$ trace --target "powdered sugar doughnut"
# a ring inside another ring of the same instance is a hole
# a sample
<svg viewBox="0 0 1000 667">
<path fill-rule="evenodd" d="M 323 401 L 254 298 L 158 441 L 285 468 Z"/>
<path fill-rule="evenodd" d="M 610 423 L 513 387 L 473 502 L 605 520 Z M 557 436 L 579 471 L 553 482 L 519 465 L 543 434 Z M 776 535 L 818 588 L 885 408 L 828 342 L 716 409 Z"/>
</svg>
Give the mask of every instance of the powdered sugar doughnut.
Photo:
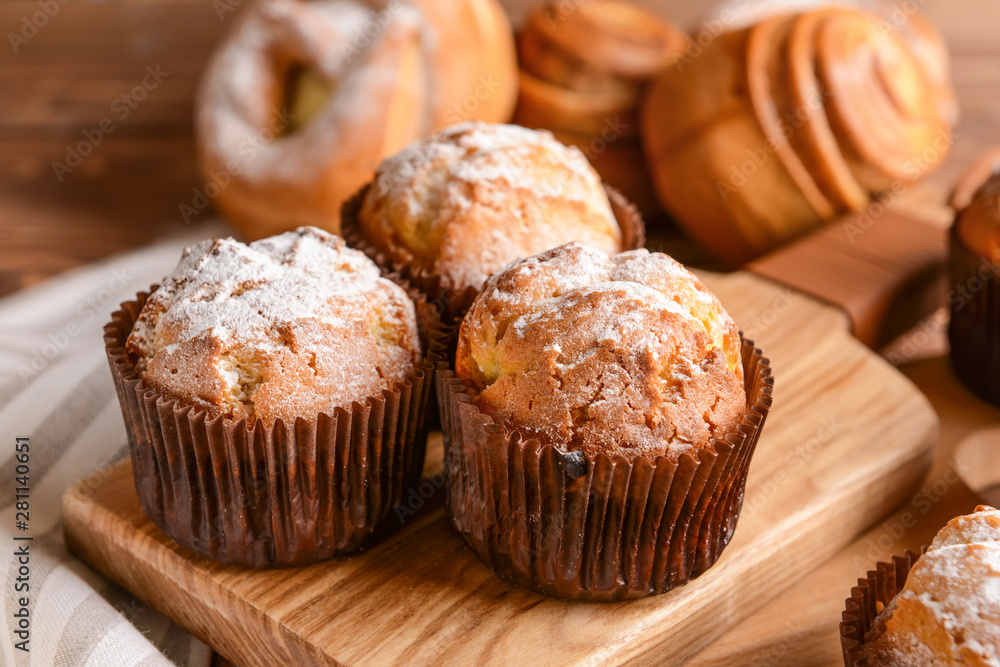
<svg viewBox="0 0 1000 667">
<path fill-rule="evenodd" d="M 196 100 L 196 130 L 200 164 L 216 208 L 249 238 L 259 238 L 307 224 L 339 232 L 339 205 L 370 178 L 380 160 L 427 133 L 466 118 L 506 121 L 512 111 L 517 88 L 513 41 L 507 19 L 494 0 L 392 0 L 385 2 L 354 0 L 261 0 L 244 11 L 207 66 Z"/>
</svg>

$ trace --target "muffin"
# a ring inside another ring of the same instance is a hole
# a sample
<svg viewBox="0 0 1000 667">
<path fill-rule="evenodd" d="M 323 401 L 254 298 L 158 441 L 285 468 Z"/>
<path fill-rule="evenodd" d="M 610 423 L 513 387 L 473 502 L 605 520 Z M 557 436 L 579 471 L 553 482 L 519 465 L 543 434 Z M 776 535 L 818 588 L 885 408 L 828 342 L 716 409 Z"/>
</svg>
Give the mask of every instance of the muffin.
<svg viewBox="0 0 1000 667">
<path fill-rule="evenodd" d="M 152 293 L 122 306 L 105 330 L 106 347 L 127 424 L 138 496 L 144 511 L 169 537 L 199 553 L 224 562 L 261 566 L 304 564 L 354 550 L 386 524 L 406 485 L 416 480 L 422 468 L 426 432 L 424 418 L 441 335 L 433 307 L 383 275 L 363 253 L 347 248 L 342 239 L 315 228 L 300 229 L 245 245 L 230 239 L 208 240 L 186 249 L 175 271 Z"/>
<path fill-rule="evenodd" d="M 846 653 L 846 665 L 867 665 L 883 667 L 912 667 L 920 665 L 1000 665 L 1000 511 L 988 506 L 978 506 L 975 513 L 953 519 L 938 534 L 926 552 L 892 582 L 898 591 L 888 600 L 882 599 L 883 608 L 863 634 L 860 647 L 855 640 Z M 849 605 L 845 620 L 852 611 Z"/>
<path fill-rule="evenodd" d="M 345 236 L 351 245 L 365 250 L 382 266 L 397 270 L 426 292 L 450 320 L 461 316 L 488 277 L 511 262 L 574 240 L 611 254 L 643 244 L 642 224 L 637 212 L 620 197 L 604 188 L 599 177 L 579 150 L 559 143 L 548 133 L 507 125 L 463 123 L 420 141 L 382 162 L 371 184 L 345 206 L 343 217 Z"/>
<path fill-rule="evenodd" d="M 767 362 L 741 335 L 716 297 L 695 277 L 668 256 L 639 249 L 611 256 L 574 242 L 515 262 L 489 280 L 461 324 L 454 373 L 439 373 L 438 384 L 446 442 L 447 507 L 453 523 L 480 557 L 510 581 L 561 598 L 612 600 L 664 592 L 700 574 L 715 561 L 731 537 L 739 512 L 747 467 L 770 404 L 772 382 Z"/>
<path fill-rule="evenodd" d="M 956 188 L 951 201 L 957 213 L 950 234 L 949 269 L 952 291 L 949 295 L 951 317 L 949 326 L 950 354 L 953 367 L 960 380 L 985 400 L 1000 406 L 1000 288 L 997 284 L 1000 259 L 1000 159 L 993 155 L 980 162 Z"/>
</svg>

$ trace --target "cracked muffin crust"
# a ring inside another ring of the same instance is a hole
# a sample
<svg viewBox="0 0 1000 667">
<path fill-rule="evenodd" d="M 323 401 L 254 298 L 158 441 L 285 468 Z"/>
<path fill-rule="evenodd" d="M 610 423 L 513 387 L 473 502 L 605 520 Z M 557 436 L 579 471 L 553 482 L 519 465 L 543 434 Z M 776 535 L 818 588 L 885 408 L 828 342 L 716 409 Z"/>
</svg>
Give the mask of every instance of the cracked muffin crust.
<svg viewBox="0 0 1000 667">
<path fill-rule="evenodd" d="M 294 422 L 297 417 L 309 419 L 376 395 L 409 373 L 421 356 L 414 304 L 400 286 L 382 277 L 376 265 L 360 252 L 347 248 L 343 239 L 315 228 L 306 227 L 245 245 L 230 238 L 204 241 L 186 249 L 177 268 L 147 300 L 127 341 L 125 350 L 135 362 L 144 380 L 165 393 L 233 419 Z"/>
<path fill-rule="evenodd" d="M 622 235 L 599 176 L 579 150 L 559 143 L 550 133 L 509 125 L 463 122 L 410 146 L 382 162 L 363 200 L 356 222 L 363 237 L 396 263 L 408 264 L 419 270 L 440 276 L 444 289 L 480 288 L 489 276 L 512 261 L 574 240 L 611 254 L 622 251 Z"/>
<path fill-rule="evenodd" d="M 516 262 L 490 279 L 460 326 L 455 372 L 474 387 L 476 405 L 504 427 L 572 452 L 675 457 L 692 448 L 707 447 L 737 425 L 746 408 L 740 337 L 735 324 L 714 295 L 694 276 L 669 256 L 640 249 L 610 256 L 574 242 Z"/>
<path fill-rule="evenodd" d="M 988 506 L 978 506 L 975 513 L 953 519 L 937 535 L 926 553 L 919 558 L 909 573 L 904 587 L 875 620 L 861 649 L 871 665 L 886 667 L 908 667 L 914 665 L 1000 665 L 1000 511 Z"/>
</svg>

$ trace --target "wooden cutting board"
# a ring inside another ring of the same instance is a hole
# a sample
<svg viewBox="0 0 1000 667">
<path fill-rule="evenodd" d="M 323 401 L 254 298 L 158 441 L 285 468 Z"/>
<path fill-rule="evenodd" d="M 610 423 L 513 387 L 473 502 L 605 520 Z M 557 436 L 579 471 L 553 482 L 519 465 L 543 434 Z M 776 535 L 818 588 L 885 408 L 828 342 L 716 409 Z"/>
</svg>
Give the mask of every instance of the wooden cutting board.
<svg viewBox="0 0 1000 667">
<path fill-rule="evenodd" d="M 402 529 L 377 546 L 354 557 L 297 569 L 262 571 L 218 564 L 172 543 L 142 514 L 133 488 L 129 462 L 120 463 L 97 487 L 72 487 L 63 498 L 66 545 L 84 559 L 239 665 L 312 664 L 576 664 L 618 664 L 634 659 L 668 665 L 679 664 L 838 551 L 909 495 L 926 471 L 939 424 L 927 402 L 908 381 L 849 334 L 847 318 L 841 311 L 747 273 L 702 276 L 742 327 L 770 356 L 776 381 L 774 405 L 751 466 L 743 514 L 733 540 L 718 564 L 701 578 L 666 595 L 624 603 L 580 603 L 546 598 L 498 580 L 465 546 L 444 515 L 439 491 Z M 430 442 L 424 490 L 440 488 L 441 440 L 438 434 Z"/>
</svg>

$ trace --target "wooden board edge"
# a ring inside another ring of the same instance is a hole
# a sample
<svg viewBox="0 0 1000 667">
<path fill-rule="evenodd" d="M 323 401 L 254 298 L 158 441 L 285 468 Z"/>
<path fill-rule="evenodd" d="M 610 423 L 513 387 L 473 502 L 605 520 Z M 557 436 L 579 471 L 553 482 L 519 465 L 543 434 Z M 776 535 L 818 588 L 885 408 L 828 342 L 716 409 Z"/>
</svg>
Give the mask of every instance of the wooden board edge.
<svg viewBox="0 0 1000 667">
<path fill-rule="evenodd" d="M 271 664 L 338 664 L 333 658 L 310 646 L 264 612 L 225 592 L 202 570 L 195 569 L 176 551 L 153 548 L 170 562 L 170 568 L 158 567 L 157 558 L 135 555 L 139 552 L 114 537 L 134 528 L 127 520 L 89 500 L 87 490 L 78 484 L 67 491 L 63 497 L 64 531 L 67 547 L 105 575 L 122 585 L 226 657 L 239 663 L 248 657 L 242 649 L 249 642 L 259 645 L 262 639 L 274 645 L 268 659 Z M 759 594 L 758 604 L 734 614 L 721 597 L 698 618 L 682 619 L 679 629 L 658 641 L 640 643 L 626 642 L 602 655 L 611 664 L 624 664 L 628 662 L 681 664 L 801 579 L 816 565 L 825 562 L 911 495 L 924 478 L 929 467 L 938 429 L 936 418 L 929 412 L 923 435 L 901 454 L 895 479 L 900 483 L 878 487 L 875 495 L 870 494 L 874 482 L 869 476 L 852 481 L 851 488 L 870 492 L 851 494 L 858 501 L 847 505 L 839 498 L 828 501 L 828 509 L 845 517 L 855 516 L 854 521 L 838 520 L 851 526 L 849 531 L 840 531 L 836 540 L 823 539 L 823 526 L 818 523 L 807 538 L 816 556 L 808 562 L 785 561 L 776 585 Z M 175 569 L 197 579 L 200 590 L 218 590 L 221 598 L 213 605 L 189 593 L 181 578 L 165 579 L 162 570 Z M 131 484 L 131 463 L 127 460 L 116 465 L 102 483 L 120 482 L 123 476 Z M 244 619 L 251 613 L 268 627 L 263 636 L 253 632 L 237 619 Z M 672 638 L 679 636 L 698 637 L 679 652 Z M 703 622 L 704 616 L 725 615 L 726 623 L 711 627 Z M 98 539 L 85 539 L 80 532 L 99 525 Z M 759 564 L 748 569 L 748 574 L 759 568 L 775 569 L 775 564 Z M 131 559 L 131 570 L 115 566 L 126 558 Z M 767 581 L 764 571 L 752 578 Z M 148 535 L 140 538 L 155 543 Z"/>
<path fill-rule="evenodd" d="M 219 590 L 225 597 L 208 607 L 185 587 L 184 582 L 166 575 L 167 568 L 161 568 L 140 549 L 131 549 L 114 535 L 133 529 L 129 522 L 89 500 L 82 481 L 66 490 L 62 499 L 64 541 L 68 550 L 154 608 L 230 661 L 243 665 L 246 656 L 240 647 L 263 640 L 273 645 L 274 655 L 268 658 L 269 664 L 304 665 L 339 665 L 335 660 L 313 649 L 290 630 L 261 610 L 250 607 L 246 602 L 221 589 L 203 570 L 191 567 L 190 562 L 172 550 L 158 550 L 166 553 L 166 559 L 180 572 L 187 572 L 194 579 L 199 579 L 202 590 Z M 269 635 L 262 637 L 254 635 L 234 616 L 250 612 L 268 627 Z M 114 465 L 101 483 L 106 485 L 122 475 L 132 479 L 131 460 L 127 459 Z M 104 526 L 99 540 L 84 538 L 80 531 L 92 529 L 94 525 Z M 117 566 L 126 555 L 131 559 L 133 571 Z M 153 542 L 148 536 L 140 536 L 141 540 Z M 281 637 L 281 642 L 274 642 L 274 637 Z"/>
<path fill-rule="evenodd" d="M 872 495 L 873 480 L 867 477 L 858 478 L 848 487 L 855 492 L 849 496 L 858 500 L 852 504 L 845 503 L 839 498 L 832 498 L 822 507 L 833 515 L 840 514 L 842 518 L 830 522 L 851 525 L 850 531 L 839 531 L 837 540 L 824 539 L 824 524 L 817 522 L 810 532 L 809 544 L 814 545 L 813 558 L 807 561 L 793 559 L 783 561 L 786 566 L 774 574 L 775 585 L 760 597 L 757 604 L 739 614 L 733 614 L 724 601 L 717 598 L 713 606 L 721 613 L 729 613 L 726 624 L 717 630 L 713 628 L 706 634 L 703 619 L 685 617 L 680 634 L 687 636 L 701 634 L 708 637 L 702 641 L 689 643 L 681 656 L 669 637 L 640 647 L 625 645 L 610 657 L 610 665 L 681 665 L 708 647 L 717 639 L 801 580 L 811 571 L 824 563 L 866 533 L 913 495 L 923 482 L 933 462 L 933 451 L 938 437 L 939 425 L 936 415 L 927 424 L 923 435 L 900 461 L 894 470 L 900 483 L 879 488 L 879 492 Z M 746 572 L 747 577 L 757 568 L 774 568 L 773 564 L 758 563 Z M 767 543 L 757 548 L 772 548 L 774 543 Z M 761 572 L 760 580 L 766 579 L 766 572 Z M 858 517 L 850 523 L 846 519 L 852 516 Z"/>
</svg>

